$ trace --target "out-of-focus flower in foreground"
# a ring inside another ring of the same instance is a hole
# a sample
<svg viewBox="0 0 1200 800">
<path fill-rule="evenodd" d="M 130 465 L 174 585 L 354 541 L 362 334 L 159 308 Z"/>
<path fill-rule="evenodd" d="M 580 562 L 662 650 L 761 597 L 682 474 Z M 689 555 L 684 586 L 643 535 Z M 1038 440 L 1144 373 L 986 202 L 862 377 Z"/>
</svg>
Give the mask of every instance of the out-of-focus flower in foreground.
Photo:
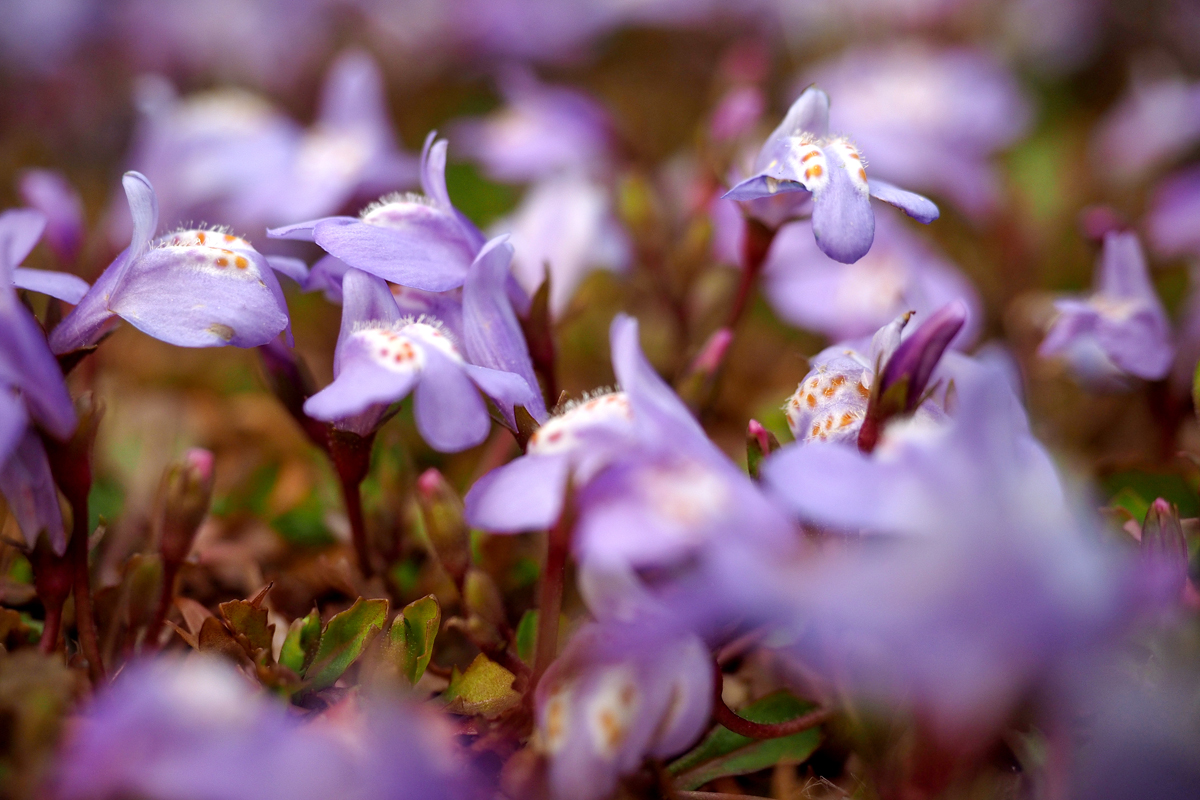
<svg viewBox="0 0 1200 800">
<path fill-rule="evenodd" d="M 1125 385 L 1130 377 L 1151 380 L 1163 378 L 1170 369 L 1174 353 L 1170 323 L 1151 281 L 1143 252 L 1135 234 L 1128 232 L 1109 232 L 1105 237 L 1093 294 L 1085 299 L 1061 299 L 1055 305 L 1058 313 L 1039 349 L 1041 356 L 1063 356 L 1078 379 L 1087 384 L 1103 388 L 1116 388 Z"/>
<path fill-rule="evenodd" d="M 785 193 L 809 192 L 812 198 L 812 230 L 819 247 L 832 258 L 843 263 L 853 263 L 867 253 L 873 240 L 875 223 L 870 201 L 871 196 L 896 206 L 921 222 L 930 223 L 939 216 L 938 208 L 926 198 L 877 179 L 868 179 L 865 162 L 857 147 L 847 137 L 829 135 L 829 95 L 811 85 L 794 102 L 784 119 L 762 146 L 754 163 L 753 174 L 730 189 L 723 197 L 740 201 L 755 201 Z"/>
</svg>

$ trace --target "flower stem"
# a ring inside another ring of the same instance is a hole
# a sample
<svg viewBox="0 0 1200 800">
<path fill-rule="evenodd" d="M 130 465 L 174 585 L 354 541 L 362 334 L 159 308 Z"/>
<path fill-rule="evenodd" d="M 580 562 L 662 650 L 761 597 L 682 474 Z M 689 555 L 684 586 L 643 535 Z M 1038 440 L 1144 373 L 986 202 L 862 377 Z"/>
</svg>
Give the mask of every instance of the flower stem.
<svg viewBox="0 0 1200 800">
<path fill-rule="evenodd" d="M 776 229 L 770 228 L 752 217 L 747 217 L 745 232 L 741 253 L 742 269 L 740 282 L 726 327 L 735 330 L 747 307 L 750 299 L 757 284 L 776 233 Z"/>
<path fill-rule="evenodd" d="M 353 543 L 360 570 L 364 576 L 369 578 L 373 575 L 362 507 L 361 492 L 361 485 L 359 481 L 340 479 L 340 486 L 351 529 Z"/>
<path fill-rule="evenodd" d="M 374 573 L 371 561 L 361 497 L 361 483 L 369 471 L 371 450 L 375 434 L 360 436 L 354 433 L 335 429 L 330 431 L 328 439 L 330 456 L 338 476 L 342 494 L 351 529 L 353 543 L 360 570 L 365 577 L 371 577 Z"/>
<path fill-rule="evenodd" d="M 560 517 L 548 533 L 547 554 L 540 585 L 537 639 L 533 675 L 529 685 L 532 690 L 556 656 L 565 579 L 565 571 L 570 542 L 570 534 L 573 523 L 573 514 L 565 507 Z"/>
<path fill-rule="evenodd" d="M 772 739 L 790 735 L 808 729 L 825 721 L 832 716 L 832 709 L 817 709 L 794 719 L 776 723 L 759 723 L 748 720 L 738 715 L 726 705 L 722 697 L 723 675 L 719 667 L 714 668 L 714 678 L 713 715 L 717 722 L 733 732 L 754 739 Z"/>
<path fill-rule="evenodd" d="M 144 646 L 151 650 L 157 650 L 162 627 L 165 623 L 175 593 L 174 588 L 175 580 L 178 573 L 178 564 L 164 562 L 161 588 L 158 603 L 153 617 L 148 627 L 144 641 Z"/>
<path fill-rule="evenodd" d="M 55 605 L 45 604 L 45 612 L 43 632 L 39 642 L 39 651 L 44 654 L 51 654 L 56 650 L 61 626 L 63 608 L 61 602 Z"/>
<path fill-rule="evenodd" d="M 68 556 L 73 566 L 76 623 L 81 651 L 88 662 L 89 674 L 94 684 L 104 680 L 105 672 L 100 651 L 91 598 L 88 556 L 88 500 L 86 492 L 74 493 L 68 497 L 72 511 L 72 533 L 68 548 Z"/>
</svg>

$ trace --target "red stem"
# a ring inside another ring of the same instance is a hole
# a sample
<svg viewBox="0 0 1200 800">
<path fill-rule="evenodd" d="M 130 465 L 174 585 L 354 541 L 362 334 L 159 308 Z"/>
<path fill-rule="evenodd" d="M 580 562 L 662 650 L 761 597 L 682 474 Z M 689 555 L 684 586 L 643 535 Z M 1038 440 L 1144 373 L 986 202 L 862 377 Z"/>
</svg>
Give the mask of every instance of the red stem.
<svg viewBox="0 0 1200 800">
<path fill-rule="evenodd" d="M 570 541 L 570 533 L 573 522 L 570 510 L 565 507 L 559 519 L 548 533 L 547 554 L 540 585 L 539 598 L 539 615 L 533 676 L 530 682 L 530 689 L 536 688 L 537 683 L 557 654 L 559 619 L 561 614 L 566 564 Z"/>
<path fill-rule="evenodd" d="M 72 535 L 68 547 L 68 557 L 73 564 L 76 626 L 81 650 L 88 662 L 89 674 L 94 684 L 104 680 L 105 672 L 99 646 L 90 590 L 90 575 L 88 561 L 88 500 L 86 492 L 79 492 L 68 498 L 72 509 Z"/>
<path fill-rule="evenodd" d="M 362 504 L 360 485 L 369 472 L 371 451 L 374 439 L 374 433 L 364 437 L 350 432 L 331 429 L 328 438 L 330 456 L 338 476 L 344 502 L 351 528 L 353 543 L 360 569 L 363 575 L 368 578 L 374 574 L 371 562 Z"/>
<path fill-rule="evenodd" d="M 56 650 L 62 621 L 62 603 L 52 604 L 44 602 L 45 614 L 43 632 L 39 644 L 39 650 L 44 654 L 51 654 Z"/>
<path fill-rule="evenodd" d="M 714 681 L 713 715 L 717 722 L 735 733 L 754 739 L 772 739 L 790 735 L 808 729 L 825 721 L 832 716 L 832 709 L 817 709 L 794 719 L 776 723 L 759 723 L 748 720 L 738 715 L 726 705 L 722 697 L 723 677 L 720 667 L 716 667 Z"/>
<path fill-rule="evenodd" d="M 764 265 L 776 232 L 754 218 L 747 217 L 741 256 L 742 260 L 742 271 L 739 285 L 726 327 L 735 330 L 747 307 Z"/>
<path fill-rule="evenodd" d="M 179 563 L 172 563 L 164 562 L 162 582 L 159 599 L 154 616 L 147 629 L 143 645 L 147 649 L 154 650 L 158 649 L 161 632 L 166 620 L 175 593 L 174 586 L 179 567 Z"/>
<path fill-rule="evenodd" d="M 361 498 L 360 481 L 342 478 L 340 484 L 344 503 L 351 527 L 352 539 L 360 570 L 364 576 L 370 578 L 373 574 L 373 569 L 371 564 Z"/>
</svg>

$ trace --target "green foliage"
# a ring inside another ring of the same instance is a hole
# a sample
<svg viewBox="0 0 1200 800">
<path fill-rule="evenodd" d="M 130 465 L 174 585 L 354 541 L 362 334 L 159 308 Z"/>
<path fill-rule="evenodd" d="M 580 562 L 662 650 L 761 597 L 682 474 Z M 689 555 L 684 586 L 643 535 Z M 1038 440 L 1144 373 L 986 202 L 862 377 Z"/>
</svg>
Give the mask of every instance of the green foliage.
<svg viewBox="0 0 1200 800">
<path fill-rule="evenodd" d="M 321 622 L 319 612 L 315 609 L 305 617 L 294 621 L 281 648 L 279 663 L 301 676 L 314 657 L 321 637 Z"/>
<path fill-rule="evenodd" d="M 1111 505 L 1123 508 L 1130 513 L 1132 517 L 1140 522 L 1145 516 L 1151 502 L 1159 496 L 1178 506 L 1180 517 L 1194 517 L 1200 515 L 1200 500 L 1197 496 L 1196 489 L 1186 478 L 1177 474 L 1130 470 L 1111 475 L 1104 479 L 1103 484 Z"/>
<path fill-rule="evenodd" d="M 770 767 L 778 763 L 799 763 L 808 759 L 821 743 L 821 732 L 815 727 L 787 736 L 763 740 L 752 739 L 733 732 L 719 725 L 695 748 L 669 765 L 668 772 L 675 777 L 675 788 L 686 791 L 693 790 L 719 777 L 748 774 Z M 781 690 L 765 697 L 739 712 L 740 716 L 755 722 L 766 723 L 784 722 L 812 710 L 813 706 Z"/>
<path fill-rule="evenodd" d="M 468 715 L 480 715 L 491 719 L 520 703 L 521 695 L 512 688 L 515 676 L 505 668 L 493 662 L 480 653 L 464 672 L 454 669 L 449 685 L 442 698 L 447 701 L 447 710 L 452 713 Z"/>
<path fill-rule="evenodd" d="M 89 531 L 95 531 L 99 525 L 101 519 L 112 520 L 119 516 L 123 508 L 125 497 L 125 491 L 121 484 L 111 478 L 106 476 L 95 479 L 88 496 L 89 526 Z"/>
<path fill-rule="evenodd" d="M 268 611 L 246 600 L 235 600 L 220 604 L 219 609 L 235 636 L 245 637 L 248 653 L 264 650 L 269 654 L 272 650 L 272 644 L 275 626 L 267 621 Z"/>
<path fill-rule="evenodd" d="M 525 612 L 518 624 L 515 634 L 515 641 L 518 657 L 528 664 L 532 665 L 536 649 L 537 633 L 539 614 L 537 609 L 532 609 Z"/>
<path fill-rule="evenodd" d="M 297 506 L 271 519 L 271 527 L 283 537 L 288 543 L 302 547 L 324 547 L 334 544 L 336 540 L 325 524 L 325 509 L 319 498 L 314 494 L 310 494 Z"/>
<path fill-rule="evenodd" d="M 318 690 L 332 685 L 363 653 L 373 637 L 382 631 L 388 612 L 388 601 L 381 599 L 366 600 L 359 598 L 350 608 L 334 616 L 325 626 L 315 655 L 304 675 L 309 690 Z"/>
<path fill-rule="evenodd" d="M 441 623 L 441 610 L 435 595 L 429 595 L 406 606 L 393 621 L 388 636 L 386 648 L 389 656 L 398 667 L 401 673 L 411 684 L 415 684 L 424 673 L 432 657 L 434 642 Z"/>
</svg>

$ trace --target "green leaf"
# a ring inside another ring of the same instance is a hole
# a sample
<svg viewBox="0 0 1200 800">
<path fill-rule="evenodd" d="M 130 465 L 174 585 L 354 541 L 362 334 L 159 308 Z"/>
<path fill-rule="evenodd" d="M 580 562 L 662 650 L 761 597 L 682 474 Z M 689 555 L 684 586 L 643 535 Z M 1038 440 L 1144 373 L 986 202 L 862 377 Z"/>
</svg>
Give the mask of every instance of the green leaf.
<svg viewBox="0 0 1200 800">
<path fill-rule="evenodd" d="M 293 621 L 281 649 L 279 663 L 289 668 L 298 675 L 302 675 L 314 656 L 321 637 L 321 623 L 318 611 L 314 608 L 306 617 Z"/>
<path fill-rule="evenodd" d="M 765 740 L 756 740 L 734 733 L 723 726 L 717 726 L 700 744 L 668 766 L 669 773 L 675 776 L 675 789 L 686 791 L 693 790 L 719 777 L 747 774 L 761 770 L 782 762 L 797 763 L 805 761 L 819 746 L 822 736 L 816 726 L 788 736 Z M 739 714 L 749 720 L 762 723 L 785 722 L 813 709 L 814 705 L 801 701 L 782 689 L 741 710 Z"/>
<path fill-rule="evenodd" d="M 393 622 L 389 631 L 388 650 L 397 662 L 401 672 L 411 684 L 415 684 L 425 672 L 432 656 L 434 641 L 440 627 L 441 611 L 436 597 L 431 594 L 406 606 Z"/>
<path fill-rule="evenodd" d="M 1193 517 L 1200 514 L 1200 502 L 1194 482 L 1180 474 L 1169 472 L 1156 472 L 1145 470 L 1129 470 L 1109 475 L 1103 479 L 1103 486 L 1113 505 L 1122 505 L 1137 519 L 1141 520 L 1153 499 L 1161 496 L 1178 507 L 1181 517 Z"/>
<path fill-rule="evenodd" d="M 537 609 L 532 609 L 525 612 L 518 624 L 515 635 L 515 640 L 518 657 L 528 664 L 532 665 L 536 649 L 537 633 L 539 614 Z"/>
<path fill-rule="evenodd" d="M 325 524 L 325 510 L 319 498 L 314 494 L 309 496 L 297 506 L 275 517 L 270 523 L 271 527 L 281 535 L 288 543 L 301 547 L 323 547 L 333 544 L 336 540 Z"/>
<path fill-rule="evenodd" d="M 456 667 L 453 671 L 449 686 L 443 696 L 448 703 L 447 710 L 452 713 L 468 715 L 481 715 L 488 718 L 493 718 L 519 703 L 521 698 L 520 694 L 511 688 L 515 676 L 505 668 L 493 662 L 481 653 L 477 656 L 464 673 L 460 673 Z"/>
<path fill-rule="evenodd" d="M 234 632 L 245 637 L 252 650 L 264 650 L 271 653 L 274 633 L 274 624 L 268 624 L 268 614 L 267 609 L 259 607 L 245 600 L 235 600 L 219 604 L 220 612 Z"/>
<path fill-rule="evenodd" d="M 325 627 L 315 655 L 304 676 L 310 690 L 318 690 L 332 685 L 362 654 L 373 637 L 383 629 L 388 614 L 388 601 L 383 599 L 366 600 L 359 598 L 352 607 L 334 616 Z"/>
</svg>

